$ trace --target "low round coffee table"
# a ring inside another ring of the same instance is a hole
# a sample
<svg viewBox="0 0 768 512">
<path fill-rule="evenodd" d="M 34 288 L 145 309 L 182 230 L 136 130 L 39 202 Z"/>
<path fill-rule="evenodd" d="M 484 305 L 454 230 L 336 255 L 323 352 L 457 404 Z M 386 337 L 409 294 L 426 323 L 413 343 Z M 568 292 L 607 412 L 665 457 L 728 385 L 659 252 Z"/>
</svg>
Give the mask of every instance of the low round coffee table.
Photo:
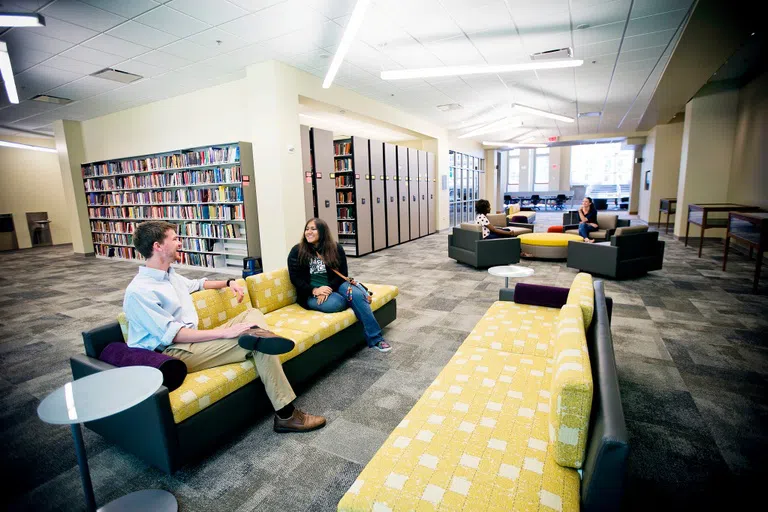
<svg viewBox="0 0 768 512">
<path fill-rule="evenodd" d="M 40 419 L 50 424 L 70 424 L 86 502 L 86 508 L 89 512 L 96 511 L 95 499 L 80 424 L 108 417 L 133 407 L 151 396 L 162 385 L 163 377 L 161 372 L 155 368 L 144 366 L 133 366 L 102 371 L 68 383 L 54 391 L 41 402 L 37 410 Z M 133 510 L 162 511 L 177 512 L 178 506 L 175 497 L 167 491 L 154 489 L 134 492 L 119 498 L 98 509 L 101 512 L 111 512 Z"/>
<path fill-rule="evenodd" d="M 563 233 L 532 233 L 517 236 L 521 243 L 521 252 L 527 257 L 532 257 L 546 259 L 566 259 L 568 244 L 571 241 L 584 242 L 581 236 Z"/>
<path fill-rule="evenodd" d="M 487 272 L 491 275 L 505 278 L 505 288 L 509 287 L 509 277 L 516 278 L 529 277 L 535 273 L 533 268 L 515 265 L 507 265 L 501 266 L 490 267 Z"/>
</svg>

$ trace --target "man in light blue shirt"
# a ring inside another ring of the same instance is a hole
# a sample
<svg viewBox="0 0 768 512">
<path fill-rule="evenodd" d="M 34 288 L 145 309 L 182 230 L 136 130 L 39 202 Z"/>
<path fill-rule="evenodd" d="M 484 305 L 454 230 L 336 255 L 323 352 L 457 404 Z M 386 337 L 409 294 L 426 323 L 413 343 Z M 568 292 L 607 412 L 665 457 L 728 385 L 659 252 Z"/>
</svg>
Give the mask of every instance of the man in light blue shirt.
<svg viewBox="0 0 768 512">
<path fill-rule="evenodd" d="M 147 221 L 138 225 L 133 235 L 134 246 L 147 260 L 126 290 L 123 307 L 129 323 L 128 346 L 158 351 L 185 362 L 190 373 L 217 366 L 243 361 L 252 355 L 259 375 L 275 410 L 274 430 L 278 432 L 296 432 L 314 430 L 325 425 L 325 418 L 306 413 L 293 406 L 296 396 L 286 378 L 277 355 L 288 352 L 295 346 L 293 341 L 280 337 L 269 331 L 266 319 L 258 309 L 250 308 L 216 329 L 197 330 L 198 316 L 190 294 L 205 289 L 231 288 L 241 302 L 245 290 L 235 280 L 213 281 L 207 279 L 191 280 L 180 275 L 170 266 L 176 259 L 182 245 L 174 225 L 163 221 Z"/>
</svg>

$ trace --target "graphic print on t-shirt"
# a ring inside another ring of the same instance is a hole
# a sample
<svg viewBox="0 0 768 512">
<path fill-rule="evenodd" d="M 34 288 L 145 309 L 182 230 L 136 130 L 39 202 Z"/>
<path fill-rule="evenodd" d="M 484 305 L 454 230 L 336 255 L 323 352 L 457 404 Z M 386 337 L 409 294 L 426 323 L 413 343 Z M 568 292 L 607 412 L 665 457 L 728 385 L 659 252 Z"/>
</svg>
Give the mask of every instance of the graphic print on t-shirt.
<svg viewBox="0 0 768 512">
<path fill-rule="evenodd" d="M 323 260 L 319 258 L 315 257 L 310 260 L 309 264 L 310 274 L 323 274 L 327 273 L 325 264 Z"/>
</svg>

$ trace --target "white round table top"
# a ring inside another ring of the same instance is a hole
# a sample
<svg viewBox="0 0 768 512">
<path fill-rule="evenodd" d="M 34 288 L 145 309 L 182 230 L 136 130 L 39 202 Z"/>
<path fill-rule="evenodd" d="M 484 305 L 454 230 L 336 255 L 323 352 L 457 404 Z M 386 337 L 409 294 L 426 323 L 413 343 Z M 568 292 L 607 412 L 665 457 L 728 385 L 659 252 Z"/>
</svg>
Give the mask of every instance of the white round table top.
<svg viewBox="0 0 768 512">
<path fill-rule="evenodd" d="M 161 386 L 163 379 L 162 373 L 158 369 L 146 366 L 131 366 L 99 372 L 66 384 L 53 392 L 42 401 L 37 409 L 38 415 L 43 421 L 53 424 L 71 424 L 88 422 L 107 417 L 133 407 L 148 398 Z"/>
<path fill-rule="evenodd" d="M 527 277 L 532 275 L 535 273 L 534 268 L 516 265 L 507 265 L 503 266 L 499 266 L 491 267 L 487 270 L 489 274 L 500 277 L 515 278 Z"/>
</svg>

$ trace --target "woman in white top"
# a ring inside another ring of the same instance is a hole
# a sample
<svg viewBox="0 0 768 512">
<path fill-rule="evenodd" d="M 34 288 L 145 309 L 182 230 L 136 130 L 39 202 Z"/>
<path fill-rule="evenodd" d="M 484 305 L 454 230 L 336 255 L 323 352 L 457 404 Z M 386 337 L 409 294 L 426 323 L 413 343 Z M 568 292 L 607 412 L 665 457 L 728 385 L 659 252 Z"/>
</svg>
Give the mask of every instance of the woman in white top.
<svg viewBox="0 0 768 512">
<path fill-rule="evenodd" d="M 516 236 L 513 233 L 503 228 L 500 228 L 492 225 L 487 217 L 491 210 L 489 201 L 482 199 L 476 202 L 476 224 L 477 224 L 482 226 L 482 235 L 483 239 L 490 239 L 510 237 Z"/>
</svg>

